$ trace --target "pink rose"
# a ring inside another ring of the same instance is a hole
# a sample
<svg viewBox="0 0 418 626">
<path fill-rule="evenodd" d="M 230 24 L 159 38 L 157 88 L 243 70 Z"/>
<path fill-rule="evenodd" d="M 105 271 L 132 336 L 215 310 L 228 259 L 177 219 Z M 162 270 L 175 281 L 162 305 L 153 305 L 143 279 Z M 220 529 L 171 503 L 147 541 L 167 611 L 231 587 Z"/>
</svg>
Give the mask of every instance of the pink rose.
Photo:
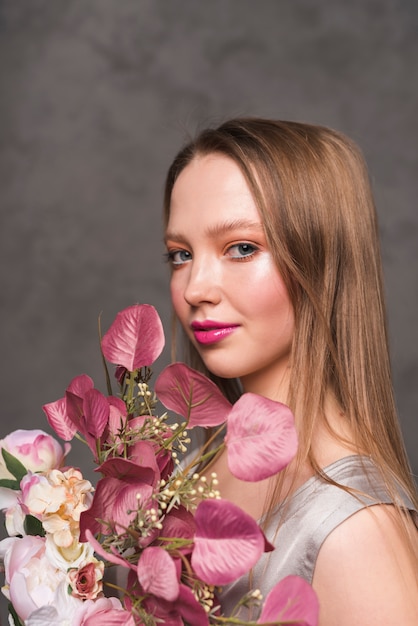
<svg viewBox="0 0 418 626">
<path fill-rule="evenodd" d="M 120 602 L 117 598 L 107 598 L 103 597 L 96 600 L 86 600 L 76 613 L 72 623 L 73 626 L 103 626 L 103 624 L 112 624 L 112 626 L 135 626 L 135 622 L 130 612 L 124 610 Z"/>
<path fill-rule="evenodd" d="M 65 501 L 66 491 L 64 485 L 59 485 L 54 488 L 50 483 L 46 475 L 41 475 L 29 473 L 21 479 L 21 503 L 26 513 L 38 517 L 41 521 L 43 516 L 57 511 Z"/>
<path fill-rule="evenodd" d="M 67 626 L 72 625 L 74 616 L 79 608 L 83 606 L 83 601 L 68 594 L 68 585 L 66 579 L 57 586 L 54 594 L 53 601 L 47 605 L 45 604 L 33 612 L 25 621 L 25 626 Z"/>
<path fill-rule="evenodd" d="M 26 430 L 20 429 L 12 432 L 0 441 L 0 449 L 3 448 L 18 459 L 24 466 L 28 470 L 35 472 L 41 472 L 60 467 L 68 450 L 64 450 L 60 444 L 51 436 L 41 430 Z M 0 478 L 13 478 L 5 466 L 4 460 L 2 455 L 0 455 Z"/>
<path fill-rule="evenodd" d="M 4 552 L 5 580 L 9 598 L 20 618 L 24 621 L 35 611 L 43 606 L 53 604 L 56 590 L 60 583 L 65 581 L 65 573 L 58 570 L 52 566 L 45 555 L 45 539 L 35 536 L 26 536 L 22 538 L 8 538 L 3 540 Z"/>
<path fill-rule="evenodd" d="M 102 591 L 102 581 L 104 570 L 104 563 L 95 559 L 78 569 L 70 569 L 68 573 L 69 582 L 72 589 L 72 595 L 84 600 L 95 600 Z"/>
</svg>

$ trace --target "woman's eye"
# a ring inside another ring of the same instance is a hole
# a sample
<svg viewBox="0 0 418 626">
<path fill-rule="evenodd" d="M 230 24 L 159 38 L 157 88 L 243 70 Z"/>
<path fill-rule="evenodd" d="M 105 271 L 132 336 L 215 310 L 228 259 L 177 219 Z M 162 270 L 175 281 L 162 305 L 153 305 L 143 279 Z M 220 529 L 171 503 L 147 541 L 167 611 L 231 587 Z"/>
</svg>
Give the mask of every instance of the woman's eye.
<svg viewBox="0 0 418 626">
<path fill-rule="evenodd" d="M 169 262 L 174 266 L 179 266 L 189 261 L 192 257 L 191 253 L 186 250 L 174 250 L 168 252 L 166 256 Z"/>
<path fill-rule="evenodd" d="M 257 247 L 251 244 L 247 243 L 240 243 L 232 246 L 227 251 L 229 256 L 235 259 L 242 259 L 250 257 L 256 253 L 258 249 Z"/>
</svg>

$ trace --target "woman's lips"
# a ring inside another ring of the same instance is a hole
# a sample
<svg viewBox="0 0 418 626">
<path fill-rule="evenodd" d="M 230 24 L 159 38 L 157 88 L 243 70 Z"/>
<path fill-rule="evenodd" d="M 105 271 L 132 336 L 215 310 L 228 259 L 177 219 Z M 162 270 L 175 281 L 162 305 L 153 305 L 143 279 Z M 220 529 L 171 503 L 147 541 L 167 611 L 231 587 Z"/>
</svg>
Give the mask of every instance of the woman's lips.
<svg viewBox="0 0 418 626">
<path fill-rule="evenodd" d="M 235 331 L 238 326 L 237 324 L 232 324 L 208 321 L 202 322 L 192 322 L 191 327 L 193 331 L 196 341 L 201 344 L 206 345 L 217 343 Z"/>
</svg>

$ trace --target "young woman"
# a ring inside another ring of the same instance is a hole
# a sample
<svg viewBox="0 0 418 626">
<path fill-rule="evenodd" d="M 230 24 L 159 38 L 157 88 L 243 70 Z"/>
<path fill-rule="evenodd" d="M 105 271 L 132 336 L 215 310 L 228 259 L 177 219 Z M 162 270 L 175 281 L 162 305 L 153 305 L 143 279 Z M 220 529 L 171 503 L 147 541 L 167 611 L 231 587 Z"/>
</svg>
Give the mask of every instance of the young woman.
<svg viewBox="0 0 418 626">
<path fill-rule="evenodd" d="M 417 499 L 395 412 L 389 363 L 376 216 L 366 168 L 358 148 L 342 134 L 320 126 L 253 118 L 232 120 L 215 129 L 205 130 L 177 155 L 168 173 L 165 196 L 167 250 L 172 269 L 171 292 L 175 313 L 185 333 L 189 363 L 212 377 L 231 401 L 248 390 L 289 405 L 294 412 L 300 444 L 296 459 L 276 477 L 256 483 L 242 483 L 229 473 L 224 453 L 216 458 L 209 469 L 218 473 L 221 495 L 237 503 L 259 522 L 277 549 L 261 558 L 251 575 L 224 590 L 222 601 L 226 614 L 249 588 L 259 587 L 264 594 L 286 574 L 299 574 L 312 583 L 320 601 L 320 626 L 412 626 L 418 624 L 418 541 L 414 519 Z"/>
</svg>

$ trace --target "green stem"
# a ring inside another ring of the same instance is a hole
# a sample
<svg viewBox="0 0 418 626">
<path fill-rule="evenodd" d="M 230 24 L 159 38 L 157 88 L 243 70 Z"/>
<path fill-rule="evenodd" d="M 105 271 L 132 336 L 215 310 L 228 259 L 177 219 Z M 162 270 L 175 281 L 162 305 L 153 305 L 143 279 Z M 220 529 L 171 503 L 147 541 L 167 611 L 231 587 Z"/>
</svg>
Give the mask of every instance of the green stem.
<svg viewBox="0 0 418 626">
<path fill-rule="evenodd" d="M 111 385 L 111 381 L 107 365 L 102 349 L 101 344 L 102 340 L 101 321 L 101 315 L 99 315 L 98 322 L 98 329 L 99 339 L 100 351 L 103 365 L 105 373 L 107 392 L 108 390 L 108 395 L 113 395 L 112 387 Z"/>
<path fill-rule="evenodd" d="M 204 454 L 203 453 L 213 442 L 217 438 L 224 428 L 224 424 L 221 427 L 216 430 L 204 445 L 200 447 L 198 452 L 196 455 L 185 469 L 184 474 L 189 473 L 194 466 L 195 466 L 197 462 L 203 462 L 212 457 L 222 450 L 225 446 L 224 441 L 215 449 Z"/>
<path fill-rule="evenodd" d="M 251 626 L 283 626 L 295 624 L 300 624 L 300 620 L 290 620 L 269 622 L 265 622 L 243 621 L 238 618 L 230 617 L 222 617 L 214 616 L 216 623 L 228 625 Z"/>
</svg>

